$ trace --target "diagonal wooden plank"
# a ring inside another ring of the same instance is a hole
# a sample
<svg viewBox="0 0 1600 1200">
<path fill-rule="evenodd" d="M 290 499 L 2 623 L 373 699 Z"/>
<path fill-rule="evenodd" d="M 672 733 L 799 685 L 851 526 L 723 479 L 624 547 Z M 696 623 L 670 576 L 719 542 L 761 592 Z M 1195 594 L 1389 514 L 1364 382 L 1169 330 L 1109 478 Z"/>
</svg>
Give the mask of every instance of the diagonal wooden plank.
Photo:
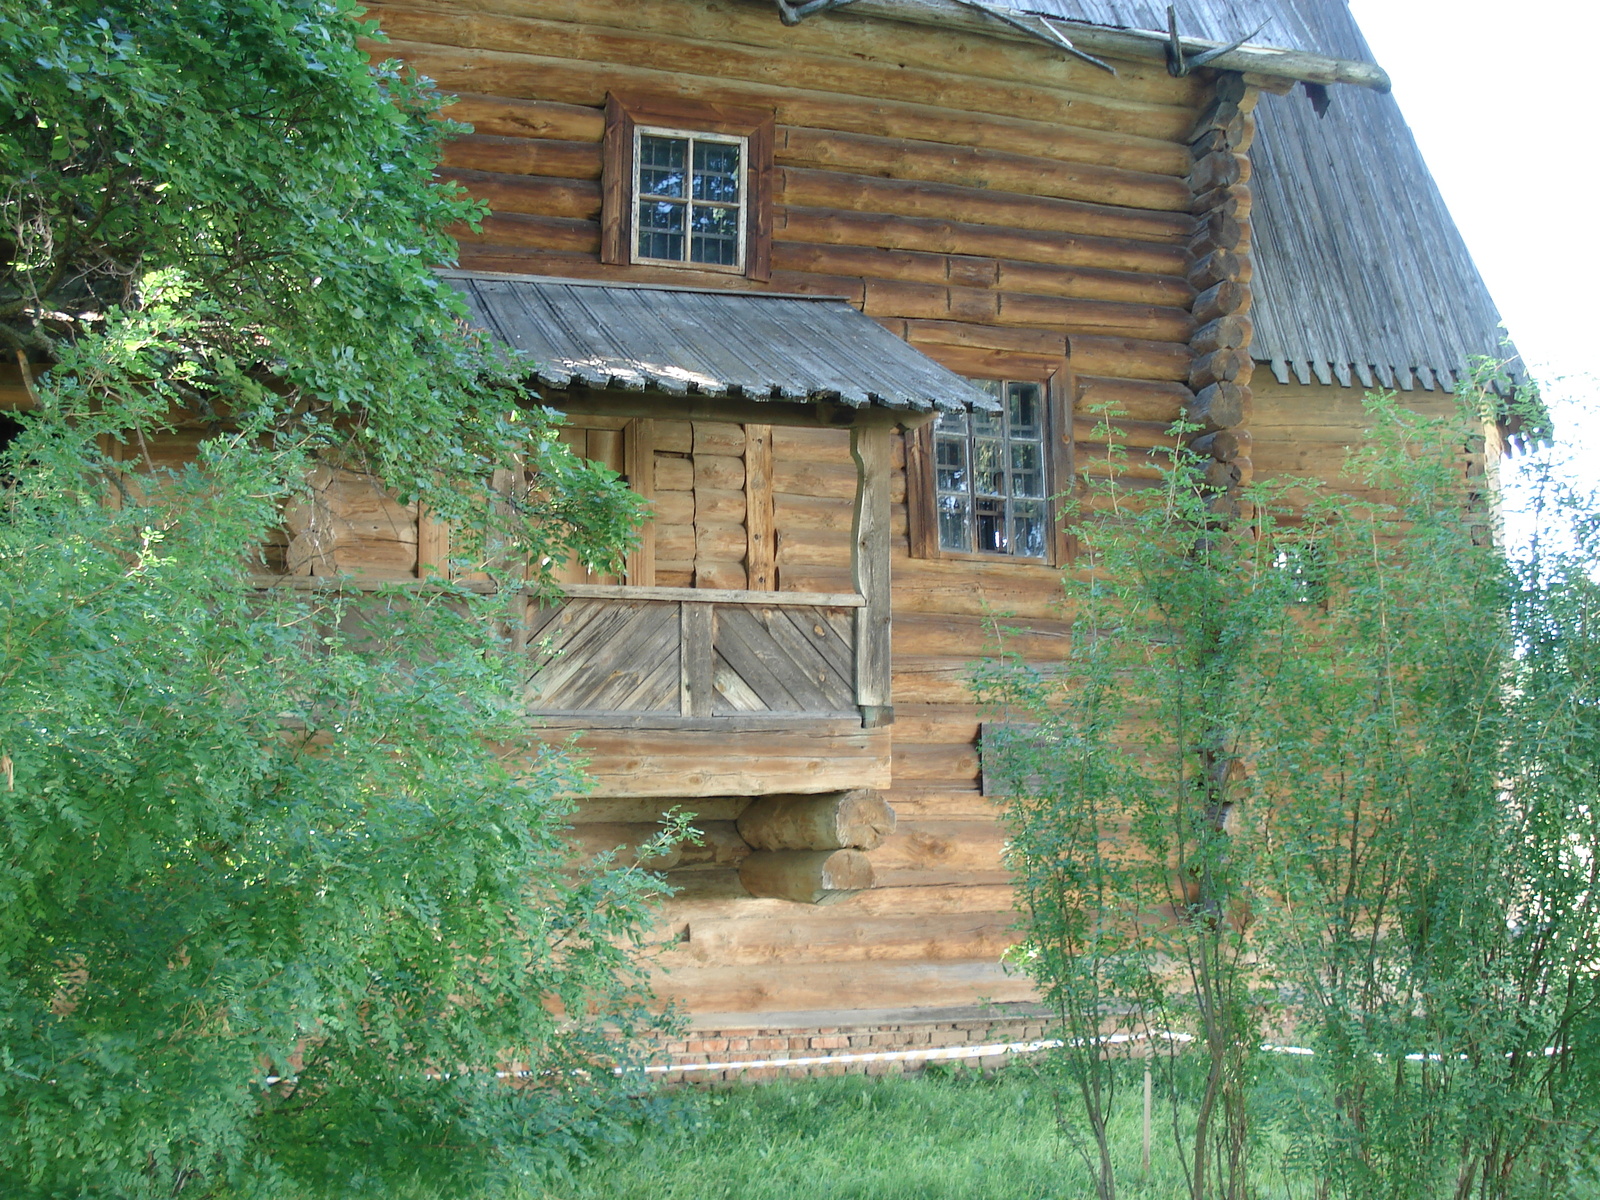
<svg viewBox="0 0 1600 1200">
<path fill-rule="evenodd" d="M 621 699 L 638 685 L 641 668 L 657 663 L 668 647 L 678 642 L 675 605 L 644 605 L 602 645 L 594 646 L 585 657 L 585 669 L 555 698 L 560 708 L 613 710 Z"/>
<path fill-rule="evenodd" d="M 799 664 L 775 642 L 770 631 L 753 611 L 742 606 L 728 606 L 719 610 L 718 645 L 733 668 L 775 709 L 780 708 L 779 698 L 783 696 L 782 710 L 801 712 L 828 711 L 828 698 L 812 677 L 806 665 Z"/>
<path fill-rule="evenodd" d="M 715 656 L 714 667 L 714 677 L 716 693 L 713 714 L 721 716 L 736 713 L 765 712 L 770 711 L 766 703 L 738 674 L 720 653 Z"/>
<path fill-rule="evenodd" d="M 853 645 L 850 640 L 840 637 L 819 614 L 791 607 L 773 611 L 771 622 L 775 626 L 780 619 L 786 621 L 809 648 L 826 666 L 832 675 L 848 686 L 853 678 Z"/>
<path fill-rule="evenodd" d="M 589 620 L 576 635 L 558 644 L 559 655 L 550 660 L 529 682 L 541 697 L 550 697 L 593 672 L 596 655 L 604 652 L 631 623 L 638 620 L 649 611 L 649 606 L 636 604 L 609 604 L 605 611 Z"/>
<path fill-rule="evenodd" d="M 829 707 L 837 707 L 840 703 L 839 690 L 845 679 L 835 671 L 821 651 L 811 630 L 798 628 L 782 611 L 768 609 L 754 614 L 772 639 L 777 650 L 789 657 L 795 672 L 800 673 L 817 686 Z"/>
</svg>

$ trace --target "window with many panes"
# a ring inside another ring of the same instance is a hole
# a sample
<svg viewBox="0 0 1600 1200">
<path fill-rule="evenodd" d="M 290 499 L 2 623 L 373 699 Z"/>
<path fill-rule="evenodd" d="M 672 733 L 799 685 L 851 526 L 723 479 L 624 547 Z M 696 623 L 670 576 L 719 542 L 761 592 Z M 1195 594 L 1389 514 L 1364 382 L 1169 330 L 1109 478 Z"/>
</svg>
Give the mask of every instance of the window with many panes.
<svg viewBox="0 0 1600 1200">
<path fill-rule="evenodd" d="M 1048 388 L 1040 382 L 973 380 L 974 385 L 1000 400 L 1000 410 L 940 414 L 932 430 L 933 495 L 939 551 L 1001 555 L 1041 559 L 1049 557 L 1051 539 L 1049 497 L 1052 493 L 1049 454 Z"/>
<path fill-rule="evenodd" d="M 744 264 L 747 196 L 745 181 L 746 138 L 637 126 L 634 131 L 634 261 L 682 263 L 742 270 Z"/>
</svg>

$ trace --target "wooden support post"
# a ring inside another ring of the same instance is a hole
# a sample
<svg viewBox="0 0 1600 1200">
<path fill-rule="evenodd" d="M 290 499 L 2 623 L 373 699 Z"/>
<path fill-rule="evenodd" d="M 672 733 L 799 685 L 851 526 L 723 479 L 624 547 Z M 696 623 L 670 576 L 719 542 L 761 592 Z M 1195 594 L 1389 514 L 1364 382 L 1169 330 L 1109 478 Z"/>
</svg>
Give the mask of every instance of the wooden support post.
<svg viewBox="0 0 1600 1200">
<path fill-rule="evenodd" d="M 634 494 L 646 502 L 654 502 L 655 422 L 647 417 L 629 421 L 623 431 L 625 476 Z M 627 555 L 625 583 L 634 587 L 655 585 L 655 521 L 651 504 L 639 531 L 639 544 Z"/>
<path fill-rule="evenodd" d="M 419 578 L 438 577 L 447 579 L 450 575 L 450 540 L 448 524 L 437 518 L 425 504 L 418 504 L 418 556 L 416 573 Z"/>
<path fill-rule="evenodd" d="M 740 836 L 756 851 L 853 849 L 870 850 L 879 847 L 895 827 L 895 813 L 877 790 L 855 789 L 850 791 L 812 795 L 771 795 L 758 798 L 736 820 Z"/>
<path fill-rule="evenodd" d="M 680 603 L 680 713 L 685 716 L 711 716 L 714 681 L 714 606 L 706 603 Z"/>
<path fill-rule="evenodd" d="M 857 484 L 853 531 L 852 568 L 855 587 L 866 603 L 855 614 L 856 689 L 864 727 L 874 728 L 893 723 L 891 691 L 890 491 L 891 452 L 889 426 L 878 424 L 858 424 L 851 428 L 851 453 L 857 467 Z"/>
<path fill-rule="evenodd" d="M 820 904 L 830 903 L 873 886 L 875 880 L 872 865 L 864 853 L 853 848 L 829 851 L 793 851 L 755 852 L 744 859 L 739 872 L 741 883 L 753 897 L 785 899 L 803 903 Z"/>
<path fill-rule="evenodd" d="M 772 426 L 748 423 L 745 427 L 746 511 L 745 523 L 747 539 L 746 564 L 749 590 L 770 591 L 776 588 L 775 521 L 772 477 L 773 467 Z"/>
</svg>

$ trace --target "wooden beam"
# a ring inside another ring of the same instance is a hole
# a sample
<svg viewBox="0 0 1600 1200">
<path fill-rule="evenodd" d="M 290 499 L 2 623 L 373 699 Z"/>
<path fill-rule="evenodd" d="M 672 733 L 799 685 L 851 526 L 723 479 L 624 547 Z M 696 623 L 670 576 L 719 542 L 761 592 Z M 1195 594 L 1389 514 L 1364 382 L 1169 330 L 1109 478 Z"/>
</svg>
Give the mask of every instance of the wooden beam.
<svg viewBox="0 0 1600 1200">
<path fill-rule="evenodd" d="M 876 849 L 895 828 L 895 814 L 880 792 L 869 789 L 854 790 L 817 796 L 767 796 L 756 799 L 737 819 L 739 833 L 755 851 L 801 850 Z"/>
<path fill-rule="evenodd" d="M 745 499 L 746 565 L 750 591 L 773 591 L 776 586 L 776 536 L 772 479 L 773 457 L 772 426 L 752 423 L 744 426 L 745 442 L 744 456 L 746 475 Z"/>
<path fill-rule="evenodd" d="M 832 903 L 875 885 L 872 863 L 863 852 L 852 849 L 811 851 L 776 851 L 751 853 L 739 866 L 740 882 L 753 897 L 785 899 L 808 904 Z"/>
<path fill-rule="evenodd" d="M 714 616 L 712 606 L 703 604 L 681 604 L 680 609 L 680 711 L 683 716 L 706 717 L 712 713 L 714 663 L 713 642 Z"/>
<path fill-rule="evenodd" d="M 856 646 L 857 700 L 867 729 L 889 724 L 893 719 L 891 687 L 890 473 L 891 469 L 890 430 L 880 427 L 852 428 L 851 453 L 858 470 L 853 534 L 852 571 L 856 589 L 864 599 L 864 608 L 856 615 Z"/>
<path fill-rule="evenodd" d="M 634 494 L 647 503 L 654 500 L 655 454 L 655 421 L 648 418 L 638 418 L 627 423 L 623 430 L 625 475 Z M 655 585 L 655 549 L 656 523 L 650 506 L 639 530 L 639 543 L 628 553 L 625 578 L 629 586 L 648 587 Z"/>
</svg>

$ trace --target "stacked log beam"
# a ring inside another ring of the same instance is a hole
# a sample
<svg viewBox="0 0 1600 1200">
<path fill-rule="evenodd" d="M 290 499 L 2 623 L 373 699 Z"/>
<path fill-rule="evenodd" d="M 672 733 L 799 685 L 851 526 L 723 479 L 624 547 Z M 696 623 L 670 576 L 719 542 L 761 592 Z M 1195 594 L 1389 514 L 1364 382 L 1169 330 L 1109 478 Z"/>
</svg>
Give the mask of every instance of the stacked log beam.
<svg viewBox="0 0 1600 1200">
<path fill-rule="evenodd" d="M 1252 325 L 1248 315 L 1251 303 L 1249 243 L 1250 163 L 1247 154 L 1254 135 L 1253 109 L 1256 94 L 1237 73 L 1219 73 L 1213 97 L 1191 133 L 1193 209 L 1197 225 L 1188 245 L 1189 265 L 1186 278 L 1197 294 L 1190 311 L 1196 327 L 1188 342 L 1192 358 L 1186 383 L 1195 396 L 1185 408 L 1186 421 L 1200 428 L 1189 447 L 1206 459 L 1201 472 L 1221 511 L 1236 510 L 1240 491 L 1252 476 L 1251 439 L 1244 427 L 1250 418 L 1253 362 L 1249 352 Z"/>
</svg>

